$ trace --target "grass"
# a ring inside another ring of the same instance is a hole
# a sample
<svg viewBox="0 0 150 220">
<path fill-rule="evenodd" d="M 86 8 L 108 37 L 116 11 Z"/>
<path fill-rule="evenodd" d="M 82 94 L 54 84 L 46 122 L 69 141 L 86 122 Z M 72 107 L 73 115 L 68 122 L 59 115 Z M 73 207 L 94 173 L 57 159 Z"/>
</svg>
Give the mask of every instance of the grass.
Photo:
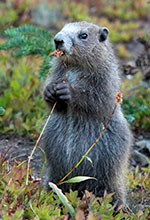
<svg viewBox="0 0 150 220">
<path fill-rule="evenodd" d="M 141 73 L 137 73 L 132 79 L 128 80 L 126 78 L 122 84 L 122 88 L 124 95 L 123 103 L 122 107 L 125 115 L 129 123 L 131 124 L 132 128 L 133 129 L 137 130 L 138 129 L 145 130 L 149 130 L 150 128 L 150 108 L 149 110 L 150 102 L 149 97 L 150 89 L 146 86 L 142 80 L 142 76 L 143 77 Z"/>
<path fill-rule="evenodd" d="M 1 67 L 0 74 L 0 81 L 1 85 L 0 92 L 0 105 L 6 110 L 2 117 L 0 117 L 0 129 L 3 133 L 8 132 L 16 132 L 22 134 L 33 133 L 39 131 L 45 117 L 49 113 L 45 111 L 47 110 L 45 103 L 41 101 L 42 99 L 42 86 L 39 79 L 38 72 L 41 62 L 40 58 L 23 58 L 18 62 L 11 57 L 11 54 L 1 53 L 1 58 L 0 63 Z"/>
<path fill-rule="evenodd" d="M 0 178 L 0 189 L 1 201 L 0 205 L 1 211 L 1 215 L 4 220 L 15 219 L 13 220 L 30 219 L 28 220 L 37 219 L 43 220 L 56 219 L 68 219 L 68 216 L 71 215 L 73 219 L 79 220 L 83 217 L 86 216 L 87 219 L 95 220 L 100 219 L 114 219 L 118 220 L 124 217 L 134 220 L 141 219 L 148 219 L 149 214 L 150 206 L 148 205 L 141 209 L 137 208 L 139 209 L 135 213 L 131 213 L 126 210 L 126 212 L 122 211 L 115 216 L 114 215 L 113 208 L 110 203 L 112 200 L 112 194 L 105 193 L 103 197 L 95 197 L 92 193 L 86 192 L 82 199 L 77 196 L 77 191 L 64 194 L 53 184 L 51 184 L 55 193 L 52 191 L 48 194 L 45 190 L 41 185 L 41 179 L 39 178 L 34 179 L 32 176 L 32 169 L 29 170 L 29 181 L 26 186 L 27 166 L 26 162 L 22 162 L 22 163 L 15 161 L 12 167 L 7 160 L 5 160 L 4 156 L 1 156 L 0 170 L 1 175 Z M 128 173 L 128 175 L 130 194 L 129 200 L 137 201 L 136 207 L 139 207 L 149 194 L 150 186 L 150 169 L 145 167 L 141 173 L 137 168 L 135 172 Z"/>
</svg>

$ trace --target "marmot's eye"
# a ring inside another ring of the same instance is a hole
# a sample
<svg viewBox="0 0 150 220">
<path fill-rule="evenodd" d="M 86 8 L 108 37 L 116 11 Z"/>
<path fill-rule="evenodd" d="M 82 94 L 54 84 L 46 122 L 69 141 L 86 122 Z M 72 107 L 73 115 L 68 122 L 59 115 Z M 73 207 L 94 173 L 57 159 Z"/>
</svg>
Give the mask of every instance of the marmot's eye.
<svg viewBox="0 0 150 220">
<path fill-rule="evenodd" d="M 85 39 L 89 36 L 85 33 L 81 34 L 79 34 L 79 39 Z"/>
</svg>

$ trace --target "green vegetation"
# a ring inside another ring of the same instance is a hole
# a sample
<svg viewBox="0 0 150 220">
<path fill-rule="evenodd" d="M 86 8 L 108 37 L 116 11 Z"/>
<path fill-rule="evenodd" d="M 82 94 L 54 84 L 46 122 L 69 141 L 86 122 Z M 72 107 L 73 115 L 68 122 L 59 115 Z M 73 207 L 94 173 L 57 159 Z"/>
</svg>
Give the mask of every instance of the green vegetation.
<svg viewBox="0 0 150 220">
<path fill-rule="evenodd" d="M 0 3 L 0 26 L 6 27 L 8 25 L 13 23 L 17 20 L 18 16 L 16 12 L 13 8 L 5 6 L 3 3 Z M 6 15 L 7 12 L 7 17 Z M 1 29 L 0 31 L 2 31 Z"/>
<path fill-rule="evenodd" d="M 13 166 L 8 165 L 3 156 L 1 159 L 0 168 L 1 177 L 0 182 L 0 193 L 1 197 L 0 202 L 1 214 L 4 220 L 20 220 L 24 219 L 28 220 L 37 219 L 43 220 L 56 219 L 62 219 L 66 217 L 70 214 L 72 217 L 72 219 L 80 220 L 86 215 L 89 220 L 106 219 L 114 219 L 119 220 L 125 217 L 134 220 L 141 219 L 142 220 L 148 219 L 149 213 L 149 208 L 145 209 L 145 211 L 138 210 L 136 214 L 130 213 L 127 209 L 125 212 L 121 211 L 115 217 L 113 213 L 113 208 L 110 203 L 112 200 L 112 194 L 105 194 L 103 198 L 95 198 L 93 194 L 86 192 L 82 200 L 77 196 L 77 191 L 64 194 L 53 183 L 51 186 L 55 192 L 55 193 L 51 190 L 49 194 L 44 190 L 40 184 L 41 179 L 33 179 L 31 169 L 29 172 L 29 181 L 28 185 L 25 184 L 27 175 L 27 170 L 25 162 L 20 163 L 16 162 Z M 145 168 L 142 175 L 139 175 L 139 170 L 136 170 L 135 174 L 131 173 L 128 177 L 129 181 L 129 186 L 132 190 L 136 190 L 137 192 L 134 196 L 133 200 L 139 199 L 137 200 L 143 201 L 149 194 L 150 187 L 149 174 L 148 168 Z M 145 194 L 140 192 L 139 187 L 142 187 Z"/>
<path fill-rule="evenodd" d="M 149 130 L 150 128 L 150 107 L 149 109 L 150 103 L 149 95 L 150 93 L 150 88 L 143 83 L 145 82 L 142 82 L 142 76 L 140 72 L 139 74 L 137 74 L 130 80 L 124 80 L 123 85 L 122 83 L 122 88 L 124 91 L 124 95 L 123 104 L 122 106 L 126 117 L 128 121 L 132 126 L 134 129 Z"/>
<path fill-rule="evenodd" d="M 150 12 L 150 8 L 145 0 L 138 1 L 134 1 L 126 0 L 125 2 L 117 0 L 113 1 L 108 3 L 110 4 L 107 4 L 107 7 L 104 7 L 103 12 L 106 15 L 110 18 L 115 18 L 113 19 L 119 18 L 120 20 L 127 21 L 132 19 L 134 20 L 140 18 L 138 17 L 142 17 L 144 18 Z"/>
<path fill-rule="evenodd" d="M 0 106 L 0 116 L 4 115 L 5 111 L 5 109 L 4 108 Z"/>
<path fill-rule="evenodd" d="M 137 1 L 133 1 L 127 0 L 126 2 L 117 0 L 113 1 L 106 1 L 102 0 L 98 3 L 99 2 L 95 3 L 95 13 L 91 12 L 87 5 L 82 3 L 78 3 L 70 2 L 68 0 L 64 0 L 62 4 L 60 4 L 60 9 L 64 15 L 65 18 L 70 21 L 76 21 L 85 20 L 93 22 L 95 22 L 101 26 L 107 26 L 111 31 L 110 36 L 111 40 L 113 43 L 122 42 L 129 42 L 135 38 L 135 34 L 137 34 L 137 29 L 139 33 L 143 33 L 142 29 L 139 31 L 140 27 L 140 23 L 137 22 L 138 19 L 141 18 L 145 19 L 150 12 L 150 5 L 144 0 Z M 100 17 L 100 19 L 97 18 Z"/>
<path fill-rule="evenodd" d="M 0 95 L 1 93 L 0 102 L 1 106 L 6 110 L 4 114 L 0 119 L 0 128 L 2 132 L 7 132 L 9 131 L 18 133 L 23 134 L 30 132 L 35 132 L 40 131 L 41 126 L 43 121 L 46 114 L 46 108 L 45 104 L 42 100 L 42 95 L 40 91 L 43 88 L 40 84 L 38 73 L 38 67 L 41 60 L 37 58 L 33 59 L 22 58 L 19 63 L 12 58 L 10 54 L 2 54 L 0 62 L 1 68 L 0 72 L 1 78 L 1 86 Z M 7 62 L 7 67 L 6 65 Z"/>
<path fill-rule="evenodd" d="M 68 1 L 63 1 L 63 2 L 60 7 L 60 9 L 64 15 L 64 16 L 69 18 L 70 21 L 78 21 L 85 20 L 89 21 L 88 8 L 87 6 L 81 3 L 78 3 L 78 4 L 74 2 L 71 2 L 67 0 Z"/>
<path fill-rule="evenodd" d="M 39 74 L 41 78 L 45 78 L 46 75 L 49 70 L 50 66 L 49 64 L 51 59 L 48 54 L 53 51 L 53 48 L 52 37 L 49 32 L 43 29 L 39 28 L 35 26 L 28 25 L 24 25 L 17 28 L 13 28 L 7 29 L 4 33 L 4 35 L 8 40 L 0 46 L 0 50 L 8 50 L 13 49 L 13 51 L 12 55 L 17 58 L 18 57 L 33 55 L 37 55 L 43 57 L 43 63 L 41 66 L 40 72 Z"/>
<path fill-rule="evenodd" d="M 0 2 L 0 32 L 1 34 L 4 30 L 12 25 L 17 25 L 21 24 L 28 23 L 30 18 L 30 9 L 31 5 L 30 0 L 19 1 L 17 0 L 5 0 Z M 32 2 L 32 6 L 35 6 L 37 2 L 38 1 L 34 0 Z"/>
<path fill-rule="evenodd" d="M 1 87 L 1 103 L 2 107 L 6 109 L 4 116 L 0 118 L 1 123 L 0 128 L 5 132 L 9 131 L 18 132 L 21 134 L 24 134 L 30 132 L 37 132 L 41 126 L 43 120 L 46 115 L 46 106 L 42 99 L 42 92 L 41 94 L 42 86 L 39 81 L 45 79 L 47 73 L 49 70 L 51 57 L 50 59 L 49 54 L 53 49 L 53 47 L 50 33 L 47 31 L 34 26 L 27 25 L 16 28 L 10 28 L 5 31 L 4 35 L 8 40 L 1 44 L 0 47 L 1 50 L 11 50 L 11 54 L 2 53 L 1 56 L 2 58 L 0 62 L 1 64 L 1 72 L 0 70 L 2 84 Z M 12 56 L 16 57 L 29 56 L 31 57 L 27 58 L 21 59 L 19 63 L 16 60 L 12 58 Z M 6 62 L 8 65 L 7 69 L 5 66 Z M 41 63 L 43 58 L 43 63 Z M 36 56 L 36 58 L 32 56 Z"/>
</svg>

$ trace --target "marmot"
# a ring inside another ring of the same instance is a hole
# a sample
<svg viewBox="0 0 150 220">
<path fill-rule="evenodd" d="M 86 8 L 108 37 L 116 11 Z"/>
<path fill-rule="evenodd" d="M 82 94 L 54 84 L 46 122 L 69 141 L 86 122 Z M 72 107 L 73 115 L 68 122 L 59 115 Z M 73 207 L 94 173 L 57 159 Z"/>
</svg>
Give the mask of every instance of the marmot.
<svg viewBox="0 0 150 220">
<path fill-rule="evenodd" d="M 94 24 L 82 21 L 66 24 L 63 28 L 54 38 L 56 49 L 63 51 L 63 56 L 54 59 L 52 67 L 52 73 L 46 82 L 44 92 L 44 99 L 51 107 L 57 102 L 55 109 L 46 128 L 43 138 L 45 152 L 47 157 L 48 169 L 47 173 L 48 181 L 58 183 L 61 178 L 70 171 L 85 153 L 98 136 L 102 128 L 102 124 L 106 124 L 111 118 L 115 102 L 115 97 L 120 88 L 119 68 L 110 43 L 108 39 L 108 29 L 104 27 L 100 27 Z M 125 202 L 125 196 L 126 190 L 124 178 L 124 174 L 127 169 L 132 136 L 126 120 L 123 115 L 120 106 L 118 106 L 106 131 L 88 156 L 92 159 L 93 167 L 87 158 L 69 177 L 78 176 L 87 176 L 94 177 L 98 180 L 88 180 L 84 182 L 73 184 L 63 184 L 60 186 L 64 192 L 70 189 L 76 190 L 80 193 L 86 190 L 91 191 L 97 196 L 102 196 L 105 190 L 109 193 L 114 192 L 114 201 Z"/>
</svg>

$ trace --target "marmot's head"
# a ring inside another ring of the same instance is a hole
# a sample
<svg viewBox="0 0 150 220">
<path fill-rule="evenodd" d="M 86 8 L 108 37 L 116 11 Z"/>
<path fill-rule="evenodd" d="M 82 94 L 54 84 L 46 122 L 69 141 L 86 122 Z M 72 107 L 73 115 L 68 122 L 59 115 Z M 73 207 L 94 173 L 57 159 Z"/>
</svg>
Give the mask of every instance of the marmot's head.
<svg viewBox="0 0 150 220">
<path fill-rule="evenodd" d="M 73 60 L 77 62 L 86 62 L 92 63 L 94 59 L 96 62 L 99 57 L 102 61 L 103 59 L 105 60 L 108 55 L 108 51 L 110 48 L 109 44 L 107 39 L 109 31 L 106 27 L 100 27 L 94 24 L 83 21 L 84 22 L 78 22 L 70 23 L 64 26 L 62 30 L 58 33 L 56 35 L 54 39 L 55 45 L 56 45 L 56 49 L 59 49 L 63 51 L 65 55 L 60 59 L 64 59 Z"/>
</svg>

